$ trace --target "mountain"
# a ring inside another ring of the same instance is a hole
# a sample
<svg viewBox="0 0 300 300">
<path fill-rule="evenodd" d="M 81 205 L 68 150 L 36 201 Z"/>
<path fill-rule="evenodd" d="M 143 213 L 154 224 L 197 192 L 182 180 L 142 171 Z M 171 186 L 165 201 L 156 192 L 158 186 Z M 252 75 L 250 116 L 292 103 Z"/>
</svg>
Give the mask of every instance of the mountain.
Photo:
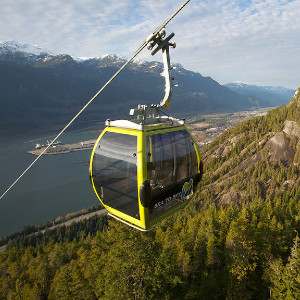
<svg viewBox="0 0 300 300">
<path fill-rule="evenodd" d="M 54 55 L 54 54 L 36 45 L 32 45 L 23 43 L 21 43 L 14 41 L 8 41 L 4 42 L 0 42 L 0 54 L 2 55 L 6 53 L 6 54 L 17 53 L 17 52 L 30 55 L 41 55 L 43 54 Z"/>
<path fill-rule="evenodd" d="M 64 54 L 56 55 L 39 48 L 13 42 L 0 43 L 0 101 L 2 108 L 0 115 L 0 128 L 4 129 L 3 134 L 9 130 L 23 133 L 27 131 L 40 130 L 44 129 L 49 130 L 59 127 L 72 117 L 82 106 L 109 78 L 126 60 L 112 55 L 96 58 L 75 58 Z M 97 121 L 103 121 L 108 118 L 126 118 L 130 108 L 140 104 L 158 103 L 163 95 L 164 85 L 163 77 L 161 75 L 163 64 L 156 62 L 135 62 L 130 65 L 95 102 L 76 125 L 81 126 Z M 236 93 L 221 85 L 210 77 L 204 77 L 200 74 L 185 69 L 177 63 L 174 67 L 173 74 L 178 85 L 174 90 L 174 94 L 171 112 L 184 116 L 196 112 L 235 111 L 252 107 L 251 102 L 245 97 Z"/>
<path fill-rule="evenodd" d="M 246 96 L 254 105 L 267 107 L 278 106 L 287 103 L 294 93 L 295 91 L 291 89 L 283 87 L 271 86 L 264 86 L 250 85 L 243 83 L 230 83 L 223 85 L 225 86 L 238 94 Z"/>
<path fill-rule="evenodd" d="M 54 233 L 49 232 L 37 237 L 32 236 L 25 243 L 22 239 L 10 245 L 0 255 L 0 293 L 3 299 L 217 299 L 299 299 L 300 249 L 299 233 L 300 229 L 300 89 L 298 89 L 289 104 L 271 111 L 265 116 L 252 118 L 226 131 L 202 150 L 205 170 L 203 179 L 191 201 L 186 208 L 171 216 L 150 232 L 140 232 L 112 219 L 107 222 L 101 219 L 98 226 L 89 220 Z M 95 228 L 103 229 L 95 234 Z"/>
</svg>

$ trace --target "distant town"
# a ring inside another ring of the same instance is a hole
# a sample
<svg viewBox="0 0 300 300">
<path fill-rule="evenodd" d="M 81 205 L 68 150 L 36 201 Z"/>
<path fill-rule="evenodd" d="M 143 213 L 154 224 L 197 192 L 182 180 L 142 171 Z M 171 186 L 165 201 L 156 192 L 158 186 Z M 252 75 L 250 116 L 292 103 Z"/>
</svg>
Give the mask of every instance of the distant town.
<svg viewBox="0 0 300 300">
<path fill-rule="evenodd" d="M 200 146 L 211 143 L 214 139 L 227 129 L 228 129 L 240 122 L 253 117 L 266 115 L 268 111 L 275 107 L 268 107 L 255 110 L 247 111 L 242 111 L 230 113 L 220 113 L 205 115 L 196 116 L 191 118 L 187 123 L 188 128 L 190 129 L 194 138 Z"/>
</svg>

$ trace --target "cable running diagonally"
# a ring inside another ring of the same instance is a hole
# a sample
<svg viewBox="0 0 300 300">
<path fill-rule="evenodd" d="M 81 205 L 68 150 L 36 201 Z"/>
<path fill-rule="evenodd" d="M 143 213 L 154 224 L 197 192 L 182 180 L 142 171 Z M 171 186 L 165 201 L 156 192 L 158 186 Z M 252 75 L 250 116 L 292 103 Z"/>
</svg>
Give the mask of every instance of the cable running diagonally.
<svg viewBox="0 0 300 300">
<path fill-rule="evenodd" d="M 136 51 L 131 58 L 126 61 L 101 88 L 96 93 L 82 108 L 65 126 L 47 146 L 29 165 L 11 184 L 3 193 L 0 197 L 0 200 L 5 197 L 5 196 L 19 181 L 23 177 L 40 159 L 47 151 L 59 138 L 71 125 L 85 110 L 102 92 L 126 67 L 130 63 L 135 59 L 138 55 L 159 32 L 168 25 L 173 18 L 192 0 L 188 0 L 183 3 L 176 11 L 159 26 L 155 29 L 153 33 L 144 41 L 143 41 L 141 45 Z"/>
</svg>

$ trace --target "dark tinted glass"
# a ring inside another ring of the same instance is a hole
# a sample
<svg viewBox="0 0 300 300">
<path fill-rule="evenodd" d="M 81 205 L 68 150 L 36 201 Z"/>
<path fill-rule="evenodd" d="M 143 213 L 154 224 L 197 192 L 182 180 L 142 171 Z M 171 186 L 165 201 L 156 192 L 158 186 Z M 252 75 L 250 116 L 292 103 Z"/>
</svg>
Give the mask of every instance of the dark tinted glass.
<svg viewBox="0 0 300 300">
<path fill-rule="evenodd" d="M 139 219 L 139 212 L 137 190 L 137 137 L 135 136 L 109 132 L 107 132 L 101 139 L 96 147 L 93 163 L 93 178 L 98 193 L 101 197 L 105 204 L 120 211 L 138 219 Z"/>
<path fill-rule="evenodd" d="M 174 134 L 175 151 L 176 163 L 176 181 L 180 181 L 188 177 L 191 177 L 197 174 L 197 169 L 198 167 L 197 162 L 197 158 L 194 146 L 191 137 L 189 133 L 185 131 L 179 131 Z"/>
<path fill-rule="evenodd" d="M 176 157 L 176 181 L 180 181 L 186 178 L 190 175 L 189 171 L 190 163 L 191 165 L 190 156 L 190 150 L 188 146 L 187 137 L 187 135 L 185 131 L 174 132 L 175 155 Z"/>
<path fill-rule="evenodd" d="M 186 140 L 190 155 L 190 160 L 191 162 L 189 168 L 189 172 L 190 176 L 193 176 L 197 174 L 198 172 L 198 163 L 197 156 L 193 141 L 192 140 L 190 136 L 191 135 L 187 135 L 187 136 Z"/>
<path fill-rule="evenodd" d="M 152 191 L 152 202 L 153 206 L 150 210 L 150 216 L 153 217 L 161 214 L 177 204 L 183 201 L 182 197 L 180 195 L 184 182 L 190 182 L 191 178 L 198 173 L 197 170 L 197 159 L 193 143 L 190 134 L 184 130 L 149 136 L 147 149 L 148 155 L 148 165 L 147 163 L 148 175 Z"/>
<path fill-rule="evenodd" d="M 153 154 L 152 160 L 153 164 L 152 165 L 152 170 L 150 167 L 150 172 L 149 177 L 153 186 L 166 186 L 171 184 L 174 180 L 174 155 L 172 139 L 173 135 L 172 133 L 162 134 L 155 135 L 151 137 L 151 142 L 153 146 L 152 149 L 152 156 Z"/>
</svg>

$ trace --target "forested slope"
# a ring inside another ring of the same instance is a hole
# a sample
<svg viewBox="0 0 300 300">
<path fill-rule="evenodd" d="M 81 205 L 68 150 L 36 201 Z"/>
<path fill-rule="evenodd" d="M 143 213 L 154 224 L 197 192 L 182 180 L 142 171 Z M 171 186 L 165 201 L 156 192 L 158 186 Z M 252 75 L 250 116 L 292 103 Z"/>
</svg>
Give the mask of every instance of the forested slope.
<svg viewBox="0 0 300 300">
<path fill-rule="evenodd" d="M 300 89 L 295 96 L 288 105 L 274 110 L 264 117 L 258 117 L 242 123 L 236 127 L 227 131 L 204 149 L 205 175 L 192 201 L 186 208 L 163 222 L 156 230 L 146 233 L 141 233 L 111 220 L 102 232 L 98 232 L 95 236 L 84 234 L 78 235 L 72 240 L 59 239 L 40 241 L 36 246 L 11 246 L 0 255 L 0 299 L 224 299 L 300 299 L 300 242 L 298 237 L 300 219 Z"/>
</svg>

